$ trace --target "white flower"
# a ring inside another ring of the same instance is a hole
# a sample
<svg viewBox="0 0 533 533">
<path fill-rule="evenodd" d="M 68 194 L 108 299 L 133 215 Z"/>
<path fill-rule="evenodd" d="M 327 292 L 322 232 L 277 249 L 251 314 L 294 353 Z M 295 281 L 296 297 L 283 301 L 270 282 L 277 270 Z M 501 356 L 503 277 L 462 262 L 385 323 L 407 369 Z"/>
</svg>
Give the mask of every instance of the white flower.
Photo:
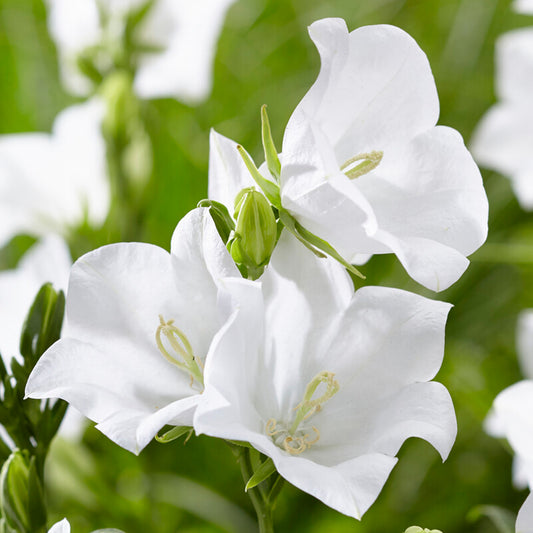
<svg viewBox="0 0 533 533">
<path fill-rule="evenodd" d="M 25 133 L 0 136 L 0 246 L 16 234 L 25 232 L 35 235 L 42 235 L 52 232 L 62 233 L 69 227 L 81 223 L 86 216 L 90 223 L 97 225 L 103 222 L 108 212 L 110 199 L 104 141 L 100 132 L 104 109 L 103 103 L 94 99 L 85 103 L 67 108 L 57 116 L 51 133 Z"/>
<path fill-rule="evenodd" d="M 344 257 L 354 263 L 362 254 L 395 253 L 412 278 L 432 290 L 444 290 L 460 277 L 468 265 L 467 257 L 485 241 L 487 230 L 487 201 L 479 171 L 457 132 L 450 128 L 435 125 L 440 110 L 433 77 L 426 56 L 411 37 L 401 30 L 391 26 L 367 26 L 349 33 L 342 19 L 325 19 L 310 25 L 309 32 L 321 56 L 322 65 L 318 78 L 292 114 L 284 135 L 281 162 L 281 203 L 304 227 L 330 243 Z M 210 171 L 210 180 L 226 179 Z M 213 185 L 213 189 L 224 189 L 225 185 Z M 218 151 L 226 157 L 227 148 Z"/>
<path fill-rule="evenodd" d="M 533 105 L 530 94 L 533 90 L 533 28 L 525 28 L 509 32 L 499 38 L 496 44 L 496 90 L 499 100 L 482 118 L 473 137 L 471 145 L 473 153 L 479 163 L 495 170 L 510 178 L 513 189 L 520 204 L 526 210 L 533 210 L 533 156 L 530 148 L 533 142 Z"/>
<path fill-rule="evenodd" d="M 518 513 L 516 524 L 516 533 L 533 533 L 533 494 L 530 494 L 522 506 Z"/>
<path fill-rule="evenodd" d="M 141 98 L 174 97 L 188 103 L 195 103 L 207 98 L 212 84 L 211 70 L 217 42 L 227 10 L 236 0 L 199 0 L 191 2 L 180 0 L 156 0 L 134 35 L 137 44 L 152 47 L 154 51 L 141 54 L 135 78 L 135 88 Z M 62 75 L 65 86 L 75 94 L 84 95 L 89 93 L 92 85 L 77 68 L 77 57 L 86 49 L 100 45 L 115 45 L 124 39 L 123 33 L 126 15 L 145 4 L 146 0 L 108 0 L 101 2 L 94 0 L 48 0 L 50 32 L 57 45 L 61 62 Z M 98 58 L 100 65 L 105 68 L 112 60 L 108 50 L 107 54 L 100 52 Z M 102 23 L 99 8 L 109 20 L 107 24 Z"/>
<path fill-rule="evenodd" d="M 58 522 L 51 527 L 48 533 L 70 533 L 71 531 L 70 525 L 67 519 L 66 518 Z"/>
<path fill-rule="evenodd" d="M 485 422 L 485 429 L 492 436 L 507 439 L 515 454 L 513 466 L 513 481 L 518 488 L 533 487 L 533 414 L 530 409 L 533 404 L 533 310 L 528 310 L 521 313 L 518 323 L 517 334 L 517 346 L 519 359 L 523 373 L 527 379 L 519 382 L 507 388 L 496 396 L 490 412 Z"/>
<path fill-rule="evenodd" d="M 529 15 L 533 14 L 533 0 L 515 0 L 513 4 L 513 8 L 516 12 L 524 14 Z"/>
<path fill-rule="evenodd" d="M 56 290 L 66 290 L 70 269 L 72 263 L 67 245 L 60 237 L 53 235 L 48 235 L 30 248 L 23 257 L 16 269 L 0 271 L 0 353 L 7 365 L 13 356 L 19 358 L 19 346 L 21 333 L 25 318 L 40 287 L 47 282 L 51 282 Z"/>
<path fill-rule="evenodd" d="M 178 225 L 172 239 L 171 254 L 156 246 L 137 243 L 122 243 L 103 247 L 80 258 L 72 268 L 67 297 L 67 332 L 41 358 L 30 376 L 26 391 L 28 396 L 35 398 L 59 397 L 65 399 L 85 415 L 98 423 L 97 427 L 113 441 L 132 452 L 139 453 L 165 424 L 192 426 L 192 415 L 203 388 L 202 369 L 214 335 L 228 316 L 217 308 L 218 286 L 224 276 L 240 276 L 221 240 L 207 210 L 197 209 L 188 214 Z"/>
<path fill-rule="evenodd" d="M 66 518 L 55 524 L 50 528 L 48 533 L 71 533 L 71 528 L 69 523 Z M 123 533 L 116 529 L 109 529 L 101 529 L 92 533 L 99 533 L 99 532 L 103 533 L 107 532 L 108 533 Z"/>
<path fill-rule="evenodd" d="M 352 283 L 341 266 L 331 260 L 319 260 L 292 237 L 284 233 L 260 282 L 229 280 L 233 295 L 240 300 L 240 311 L 220 336 L 205 369 L 205 390 L 194 420 L 195 431 L 217 437 L 248 442 L 272 459 L 279 473 L 292 484 L 313 495 L 340 512 L 359 519 L 377 497 L 397 460 L 395 456 L 405 439 L 414 436 L 427 439 L 445 459 L 455 438 L 456 424 L 452 402 L 444 386 L 431 380 L 441 365 L 444 343 L 444 326 L 450 305 L 399 290 L 379 287 L 363 287 L 354 294 Z"/>
</svg>

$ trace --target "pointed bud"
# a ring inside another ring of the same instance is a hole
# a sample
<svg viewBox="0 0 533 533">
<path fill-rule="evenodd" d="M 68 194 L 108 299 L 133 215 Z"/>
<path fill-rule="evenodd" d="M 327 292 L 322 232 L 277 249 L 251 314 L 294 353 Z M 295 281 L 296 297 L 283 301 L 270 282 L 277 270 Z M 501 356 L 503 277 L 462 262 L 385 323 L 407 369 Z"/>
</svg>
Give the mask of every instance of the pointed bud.
<svg viewBox="0 0 533 533">
<path fill-rule="evenodd" d="M 251 277 L 255 279 L 261 274 L 271 255 L 277 241 L 277 224 L 270 204 L 264 195 L 251 188 L 241 190 L 235 201 L 235 216 L 237 222 L 234 236 L 229 247 L 232 256 L 236 263 L 245 266 L 250 273 Z"/>
</svg>

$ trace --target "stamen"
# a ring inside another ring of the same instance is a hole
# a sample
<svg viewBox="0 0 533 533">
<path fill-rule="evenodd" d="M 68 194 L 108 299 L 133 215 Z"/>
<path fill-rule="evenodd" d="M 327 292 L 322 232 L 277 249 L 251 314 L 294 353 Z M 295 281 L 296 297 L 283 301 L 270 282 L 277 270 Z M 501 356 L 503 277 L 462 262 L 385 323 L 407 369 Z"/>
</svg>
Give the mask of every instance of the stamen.
<svg viewBox="0 0 533 533">
<path fill-rule="evenodd" d="M 361 153 L 347 160 L 341 167 L 341 169 L 349 179 L 354 179 L 368 173 L 377 167 L 380 163 L 383 157 L 383 151 L 370 151 L 372 152 Z M 351 166 L 358 161 L 363 161 L 355 166 Z"/>
<path fill-rule="evenodd" d="M 203 365 L 200 359 L 195 356 L 191 346 L 185 334 L 174 325 L 174 320 L 165 321 L 161 314 L 159 317 L 160 325 L 156 328 L 155 338 L 157 347 L 165 359 L 176 366 L 190 374 L 190 383 L 192 387 L 195 378 L 203 387 Z M 162 340 L 162 335 L 166 338 L 174 354 L 169 353 Z"/>
<path fill-rule="evenodd" d="M 294 409 L 296 412 L 293 422 L 289 427 L 284 423 L 279 423 L 276 419 L 272 418 L 267 421 L 265 427 L 266 434 L 272 438 L 275 444 L 279 446 L 292 455 L 298 455 L 308 449 L 320 439 L 320 431 L 314 426 L 310 427 L 314 433 L 312 438 L 309 433 L 304 433 L 304 429 L 299 427 L 302 423 L 310 418 L 321 410 L 323 404 L 334 396 L 339 391 L 339 384 L 334 378 L 334 373 L 324 371 L 316 375 L 307 386 L 305 390 L 303 399 Z M 318 389 L 322 384 L 326 385 L 323 393 L 316 398 L 314 397 Z"/>
</svg>

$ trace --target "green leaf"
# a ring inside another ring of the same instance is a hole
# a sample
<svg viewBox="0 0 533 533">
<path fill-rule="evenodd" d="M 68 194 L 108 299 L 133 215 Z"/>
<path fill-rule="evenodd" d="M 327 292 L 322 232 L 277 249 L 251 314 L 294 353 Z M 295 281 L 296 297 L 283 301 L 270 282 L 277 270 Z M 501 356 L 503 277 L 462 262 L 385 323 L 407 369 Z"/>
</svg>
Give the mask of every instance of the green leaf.
<svg viewBox="0 0 533 533">
<path fill-rule="evenodd" d="M 345 267 L 348 271 L 362 279 L 367 279 L 360 271 L 347 261 L 326 241 L 315 235 L 306 229 L 286 211 L 282 210 L 280 213 L 280 220 L 290 229 L 292 227 L 296 233 L 301 237 L 300 241 L 305 241 L 309 248 L 309 245 L 323 252 L 337 261 Z"/>
<path fill-rule="evenodd" d="M 53 343 L 59 339 L 64 313 L 65 299 L 63 291 L 56 292 L 50 283 L 42 285 L 31 307 L 23 328 L 20 345 L 20 351 L 25 361 L 24 368 L 29 373 L 39 358 Z"/>
<path fill-rule="evenodd" d="M 198 207 L 204 207 L 209 208 L 209 212 L 214 222 L 218 232 L 225 245 L 227 243 L 231 232 L 235 230 L 235 223 L 226 206 L 220 202 L 204 199 L 197 204 Z"/>
<path fill-rule="evenodd" d="M 155 439 L 159 442 L 165 444 L 171 442 L 188 433 L 189 435 L 186 440 L 187 440 L 192 433 L 194 428 L 187 426 L 176 426 L 166 432 L 162 435 L 156 435 Z"/>
<path fill-rule="evenodd" d="M 261 109 L 262 135 L 262 140 L 265 158 L 270 172 L 279 184 L 281 169 L 281 165 L 275 145 L 272 137 L 270 125 L 267 112 L 267 106 L 263 105 Z"/>
<path fill-rule="evenodd" d="M 32 457 L 30 463 L 28 481 L 28 513 L 30 524 L 30 531 L 39 531 L 45 528 L 46 524 L 46 509 L 44 501 L 44 496 L 42 487 L 37 470 L 35 457 Z"/>
<path fill-rule="evenodd" d="M 478 521 L 482 517 L 487 517 L 493 524 L 500 533 L 514 533 L 515 529 L 516 515 L 507 509 L 494 505 L 479 505 L 470 510 L 467 517 L 472 522 Z"/>
<path fill-rule="evenodd" d="M 281 210 L 281 203 L 280 190 L 278 185 L 264 178 L 259 171 L 247 153 L 242 146 L 238 145 L 237 148 L 247 168 L 255 181 L 272 205 Z"/>
<path fill-rule="evenodd" d="M 253 448 L 251 444 L 245 441 L 230 440 L 226 441 L 228 442 L 235 445 L 248 448 Z"/>
<path fill-rule="evenodd" d="M 248 481 L 246 485 L 245 490 L 246 491 L 258 485 L 267 479 L 276 472 L 276 468 L 271 458 L 269 458 L 261 464 L 258 469 L 254 471 L 254 473 Z"/>
</svg>

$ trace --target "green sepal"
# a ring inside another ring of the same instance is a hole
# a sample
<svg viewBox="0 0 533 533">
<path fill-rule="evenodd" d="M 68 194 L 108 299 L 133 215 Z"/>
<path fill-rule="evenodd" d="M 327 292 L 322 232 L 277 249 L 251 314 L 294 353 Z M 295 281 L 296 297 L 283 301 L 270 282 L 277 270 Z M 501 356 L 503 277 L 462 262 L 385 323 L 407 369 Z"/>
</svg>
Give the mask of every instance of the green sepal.
<svg viewBox="0 0 533 533">
<path fill-rule="evenodd" d="M 481 517 L 487 517 L 493 524 L 499 533 L 514 533 L 515 529 L 516 515 L 507 509 L 494 505 L 479 505 L 470 510 L 467 516 L 468 520 L 472 522 L 478 521 Z"/>
<path fill-rule="evenodd" d="M 298 232 L 296 228 L 296 222 L 294 218 L 284 209 L 279 209 L 279 217 L 280 225 L 285 228 L 306 247 L 314 254 L 318 257 L 322 259 L 327 256 L 315 248 L 302 237 Z"/>
<path fill-rule="evenodd" d="M 267 458 L 254 472 L 248 481 L 245 487 L 245 491 L 255 487 L 267 479 L 276 472 L 276 468 L 271 458 Z"/>
<path fill-rule="evenodd" d="M 275 145 L 272 136 L 267 110 L 267 106 L 263 105 L 261 109 L 262 137 L 262 142 L 264 151 L 265 159 L 268 168 L 270 172 L 279 184 L 281 170 L 281 165 Z"/>
<path fill-rule="evenodd" d="M 225 245 L 228 242 L 230 234 L 235 228 L 235 223 L 226 206 L 220 202 L 204 199 L 197 204 L 197 207 L 201 207 L 208 208 L 211 216 L 219 234 Z"/>
<path fill-rule="evenodd" d="M 347 261 L 327 242 L 306 229 L 283 208 L 280 212 L 280 219 L 285 226 L 302 242 L 317 255 L 320 257 L 321 253 L 317 253 L 317 249 L 336 260 L 346 268 L 351 273 L 362 279 L 366 279 L 366 277 L 353 265 Z"/>
<path fill-rule="evenodd" d="M 156 435 L 155 438 L 157 442 L 165 444 L 173 441 L 177 439 L 186 434 L 189 434 L 186 440 L 191 436 L 194 428 L 187 426 L 176 426 L 161 435 Z"/>
<path fill-rule="evenodd" d="M 227 440 L 229 443 L 242 447 L 253 449 L 252 445 L 249 443 L 245 441 L 231 440 Z"/>
<path fill-rule="evenodd" d="M 25 370 L 31 371 L 39 358 L 51 345 L 59 339 L 64 315 L 65 297 L 62 291 L 56 292 L 50 283 L 46 283 L 40 289 L 31 307 L 23 327 L 20 344 L 20 352 L 24 358 L 24 363 Z"/>
<path fill-rule="evenodd" d="M 281 208 L 281 198 L 279 186 L 263 177 L 247 153 L 242 146 L 238 145 L 237 148 L 246 166 L 254 180 L 261 189 L 267 198 L 273 206 L 279 209 Z"/>
<path fill-rule="evenodd" d="M 45 529 L 47 517 L 46 514 L 46 509 L 44 501 L 44 494 L 37 470 L 35 457 L 32 457 L 29 468 L 28 485 L 28 511 L 30 526 L 30 531 L 40 531 Z"/>
</svg>

